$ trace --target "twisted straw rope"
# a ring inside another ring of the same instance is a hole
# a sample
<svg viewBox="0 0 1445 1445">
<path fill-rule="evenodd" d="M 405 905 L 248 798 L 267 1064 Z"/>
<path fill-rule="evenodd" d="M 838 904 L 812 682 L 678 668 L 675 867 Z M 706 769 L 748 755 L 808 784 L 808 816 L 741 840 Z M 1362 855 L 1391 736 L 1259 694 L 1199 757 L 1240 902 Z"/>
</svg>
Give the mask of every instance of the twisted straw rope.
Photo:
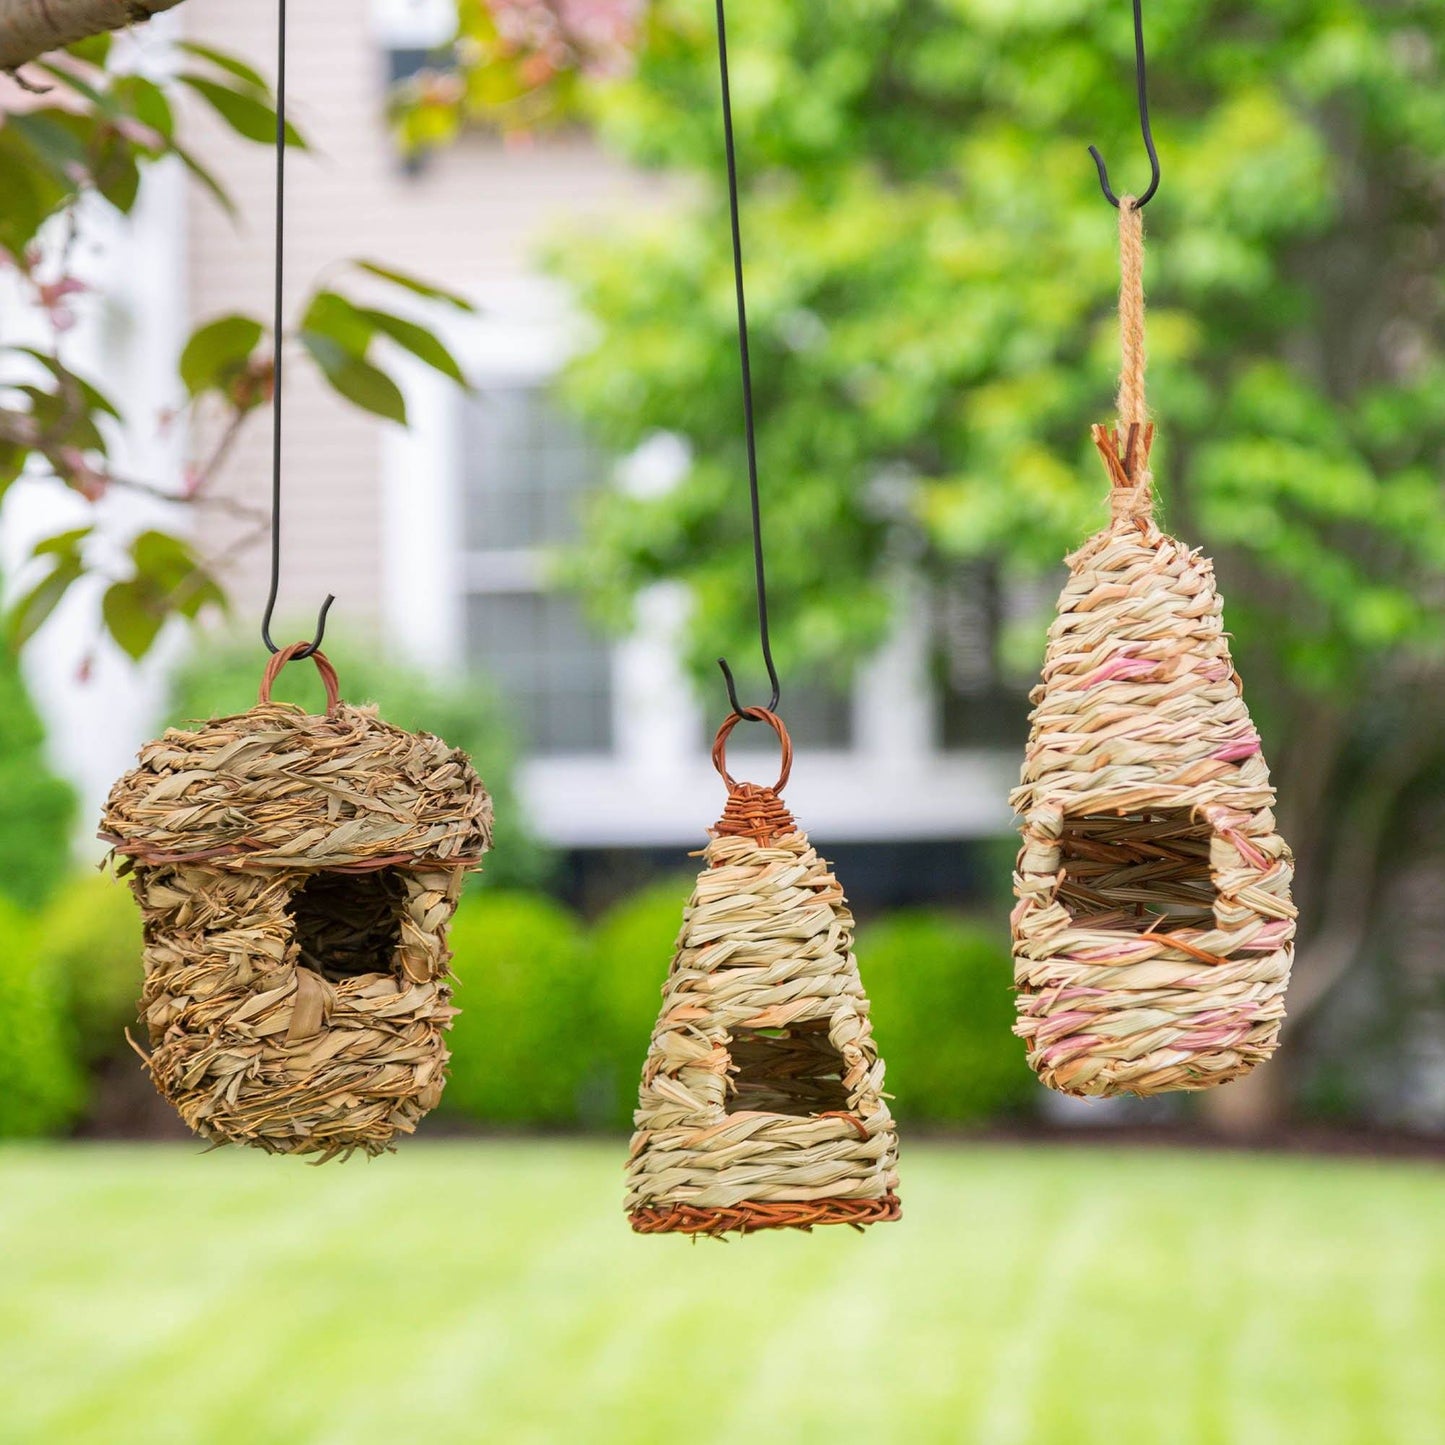
<svg viewBox="0 0 1445 1445">
<path fill-rule="evenodd" d="M 1143 217 L 1133 196 L 1124 196 L 1119 205 L 1120 272 L 1119 317 L 1122 360 L 1117 401 L 1120 443 L 1115 452 L 1123 466 L 1123 476 L 1116 476 L 1111 498 L 1112 513 L 1115 519 L 1152 516 L 1153 488 L 1146 446 L 1141 457 L 1137 451 L 1137 438 L 1149 427 L 1145 385 L 1146 361 L 1145 304 L 1143 282 Z"/>
<path fill-rule="evenodd" d="M 739 785 L 721 829 L 704 850 L 705 863 L 688 904 L 643 1076 L 627 1175 L 626 1208 L 638 1232 L 719 1233 L 829 1223 L 865 1224 L 898 1217 L 895 1128 L 883 1096 L 883 1067 L 872 1038 L 867 1004 L 852 950 L 853 921 L 839 883 L 770 789 Z"/>
</svg>

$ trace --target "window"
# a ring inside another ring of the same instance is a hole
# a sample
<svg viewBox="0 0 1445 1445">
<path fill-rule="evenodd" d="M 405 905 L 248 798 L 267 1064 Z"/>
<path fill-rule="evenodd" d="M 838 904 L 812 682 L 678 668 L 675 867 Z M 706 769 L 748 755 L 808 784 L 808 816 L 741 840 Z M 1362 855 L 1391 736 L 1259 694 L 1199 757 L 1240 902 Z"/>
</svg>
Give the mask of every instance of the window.
<svg viewBox="0 0 1445 1445">
<path fill-rule="evenodd" d="M 1003 634 L 1016 610 L 1030 603 L 1031 599 L 1012 597 L 1001 583 L 995 569 L 985 564 L 961 566 L 935 590 L 934 625 L 942 746 L 950 750 L 1021 743 L 1026 733 L 1028 682 L 1010 677 L 1001 657 Z"/>
<path fill-rule="evenodd" d="M 463 435 L 463 544 L 465 551 L 465 633 L 468 664 L 494 683 L 510 703 L 528 752 L 544 754 L 606 752 L 612 747 L 610 649 L 588 627 L 577 599 L 548 585 L 548 552 L 575 539 L 582 499 L 603 480 L 604 459 L 574 423 L 555 408 L 540 387 L 516 386 L 486 389 L 467 406 Z"/>
</svg>

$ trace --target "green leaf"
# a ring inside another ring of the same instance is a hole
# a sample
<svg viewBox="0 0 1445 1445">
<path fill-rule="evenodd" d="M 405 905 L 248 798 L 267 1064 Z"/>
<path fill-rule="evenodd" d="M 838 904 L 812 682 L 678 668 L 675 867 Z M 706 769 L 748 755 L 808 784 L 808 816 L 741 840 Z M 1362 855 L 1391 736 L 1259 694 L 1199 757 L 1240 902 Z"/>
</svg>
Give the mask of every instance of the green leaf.
<svg viewBox="0 0 1445 1445">
<path fill-rule="evenodd" d="M 209 63 L 226 72 L 266 97 L 270 98 L 270 88 L 266 80 L 253 68 L 233 55 L 194 41 L 178 41 L 173 48 Z"/>
<path fill-rule="evenodd" d="M 104 147 L 99 160 L 93 168 L 93 178 L 96 189 L 122 214 L 129 214 L 138 198 L 140 174 L 133 147 L 117 135 L 112 135 Z"/>
<path fill-rule="evenodd" d="M 67 367 L 55 356 L 32 347 L 20 346 L 12 349 L 31 357 L 47 369 L 62 386 L 77 386 L 90 411 L 99 411 L 117 420 L 121 420 L 121 413 L 115 404 L 91 382 Z"/>
<path fill-rule="evenodd" d="M 137 535 L 131 546 L 131 554 L 138 575 L 148 579 L 159 589 L 170 589 L 179 584 L 196 571 L 199 565 L 194 552 L 188 542 L 174 535 L 151 529 Z"/>
<path fill-rule="evenodd" d="M 209 104 L 231 129 L 246 139 L 266 144 L 275 143 L 277 113 L 269 102 L 251 93 L 232 89 L 206 77 L 186 71 L 177 77 L 178 82 L 186 85 Z M 298 149 L 308 149 L 307 144 L 289 121 L 286 127 L 287 144 Z"/>
<path fill-rule="evenodd" d="M 57 534 L 38 543 L 33 549 L 33 556 L 51 560 L 51 567 L 28 591 L 11 606 L 5 618 L 5 628 L 9 647 L 18 651 L 44 624 L 53 613 L 73 583 L 80 578 L 85 568 L 80 545 L 93 529 L 84 527 Z"/>
<path fill-rule="evenodd" d="M 88 525 L 50 536 L 34 545 L 32 552 L 33 557 L 79 555 L 79 546 L 95 530 Z"/>
<path fill-rule="evenodd" d="M 178 143 L 173 142 L 171 149 L 190 173 L 205 187 L 230 219 L 234 222 L 239 219 L 239 211 L 235 202 L 216 176 L 197 159 L 192 152 Z"/>
<path fill-rule="evenodd" d="M 36 68 L 48 74 L 63 86 L 75 92 L 90 103 L 99 113 L 113 118 L 116 113 L 116 108 L 111 98 L 97 89 L 74 70 L 45 60 L 32 61 Z"/>
<path fill-rule="evenodd" d="M 434 334 L 419 324 L 383 311 L 364 308 L 358 313 L 368 320 L 377 331 L 381 332 L 430 367 L 447 376 L 463 387 L 469 385 L 455 357 Z"/>
<path fill-rule="evenodd" d="M 113 37 L 108 31 L 79 40 L 66 47 L 67 53 L 87 63 L 99 68 L 104 66 L 110 53 Z"/>
<path fill-rule="evenodd" d="M 179 361 L 179 374 L 189 394 L 194 397 L 208 390 L 218 389 L 245 366 L 264 334 L 264 327 L 256 319 L 232 313 L 207 323 L 196 330 L 186 344 Z"/>
<path fill-rule="evenodd" d="M 114 86 L 116 96 L 132 116 L 170 142 L 174 133 L 174 115 L 170 103 L 163 90 L 152 81 L 139 74 L 129 74 L 118 77 Z"/>
<path fill-rule="evenodd" d="M 149 651 L 166 619 L 166 608 L 157 605 L 156 596 L 142 578 L 115 582 L 106 590 L 102 602 L 102 616 L 107 629 L 116 642 L 133 661 L 139 661 Z"/>
<path fill-rule="evenodd" d="M 6 118 L 6 126 L 27 140 L 57 174 L 63 176 L 73 166 L 89 171 L 90 156 L 87 138 L 80 133 L 70 119 L 53 110 L 38 110 L 33 112 L 11 115 Z"/>
<path fill-rule="evenodd" d="M 0 130 L 0 196 L 4 197 L 0 210 L 0 245 L 13 256 L 20 257 L 32 241 L 44 221 L 77 193 L 77 185 L 58 172 L 15 126 L 12 117 Z"/>
<path fill-rule="evenodd" d="M 331 337 L 302 331 L 298 339 L 317 363 L 330 385 L 342 396 L 357 406 L 380 417 L 405 425 L 407 419 L 403 395 L 392 379 L 371 363 L 355 355 Z"/>
<path fill-rule="evenodd" d="M 473 313 L 477 310 L 473 303 L 458 293 L 447 290 L 380 263 L 368 260 L 354 260 L 352 264 L 361 270 L 425 298 L 442 301 L 468 313 Z"/>
<path fill-rule="evenodd" d="M 346 298 L 332 291 L 320 291 L 312 298 L 301 319 L 299 330 L 330 338 L 352 355 L 364 358 L 376 328 L 365 314 Z"/>
</svg>

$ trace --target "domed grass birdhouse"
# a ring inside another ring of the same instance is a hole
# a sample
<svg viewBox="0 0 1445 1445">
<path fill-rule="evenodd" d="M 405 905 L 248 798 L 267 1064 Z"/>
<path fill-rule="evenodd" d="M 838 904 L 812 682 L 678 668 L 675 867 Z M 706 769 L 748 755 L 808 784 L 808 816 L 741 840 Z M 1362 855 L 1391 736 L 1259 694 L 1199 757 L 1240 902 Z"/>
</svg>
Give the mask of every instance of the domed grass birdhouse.
<svg viewBox="0 0 1445 1445">
<path fill-rule="evenodd" d="M 438 1101 L 444 1084 L 450 1018 L 446 933 L 465 876 L 491 843 L 491 801 L 464 754 L 428 734 L 407 732 L 339 699 L 336 674 L 322 653 L 313 654 L 328 694 L 324 716 L 269 699 L 275 675 L 306 647 L 297 643 L 271 658 L 255 708 L 150 742 L 108 797 L 101 835 L 120 856 L 145 920 L 144 979 L 141 1010 L 149 1035 L 148 1069 L 158 1089 L 198 1134 L 214 1143 L 241 1142 L 275 1153 L 335 1156 L 386 1151 Z"/>
<path fill-rule="evenodd" d="M 627 1177 L 626 1208 L 635 1231 L 720 1234 L 835 1223 L 861 1225 L 898 1218 L 896 1131 L 883 1094 L 883 1065 L 873 1041 L 867 1000 L 852 950 L 853 922 L 841 886 L 778 797 L 790 772 L 791 750 L 785 726 L 773 713 L 755 708 L 749 715 L 774 727 L 783 746 L 782 776 L 772 788 L 734 782 L 725 769 L 725 742 L 741 717 L 734 713 L 719 731 L 712 755 L 730 793 L 724 815 L 713 831 L 683 922 L 643 1075 Z"/>
<path fill-rule="evenodd" d="M 1071 1095 L 1103 1095 L 1204 1089 L 1241 1076 L 1274 1052 L 1280 1031 L 1295 934 L 1291 855 L 1276 828 L 1268 769 L 1231 660 L 1211 563 L 1155 525 L 1149 458 L 1154 429 L 1144 420 L 1141 341 L 1131 353 L 1127 337 L 1142 330 L 1142 287 L 1136 293 L 1126 265 L 1126 384 L 1121 390 L 1120 430 L 1093 429 L 1112 484 L 1112 521 L 1067 560 L 1071 571 L 1050 630 L 1022 776 L 1011 801 L 1023 820 L 1012 923 L 1019 1034 L 1043 1083 Z M 1127 199 L 1122 211 L 1126 228 L 1139 222 Z"/>
</svg>

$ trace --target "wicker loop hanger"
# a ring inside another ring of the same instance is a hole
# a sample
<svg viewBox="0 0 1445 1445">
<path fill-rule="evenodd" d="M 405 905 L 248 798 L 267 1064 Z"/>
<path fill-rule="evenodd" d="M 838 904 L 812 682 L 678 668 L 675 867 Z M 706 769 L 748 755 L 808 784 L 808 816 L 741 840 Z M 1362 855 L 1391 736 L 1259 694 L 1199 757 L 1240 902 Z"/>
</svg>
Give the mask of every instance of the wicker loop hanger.
<svg viewBox="0 0 1445 1445">
<path fill-rule="evenodd" d="M 296 642 L 274 653 L 266 666 L 258 694 L 258 703 L 269 704 L 272 700 L 272 688 L 279 673 L 291 661 L 310 656 L 316 666 L 325 690 L 327 714 L 335 713 L 340 701 L 338 674 L 328 658 L 311 644 L 304 642 Z"/>
</svg>

